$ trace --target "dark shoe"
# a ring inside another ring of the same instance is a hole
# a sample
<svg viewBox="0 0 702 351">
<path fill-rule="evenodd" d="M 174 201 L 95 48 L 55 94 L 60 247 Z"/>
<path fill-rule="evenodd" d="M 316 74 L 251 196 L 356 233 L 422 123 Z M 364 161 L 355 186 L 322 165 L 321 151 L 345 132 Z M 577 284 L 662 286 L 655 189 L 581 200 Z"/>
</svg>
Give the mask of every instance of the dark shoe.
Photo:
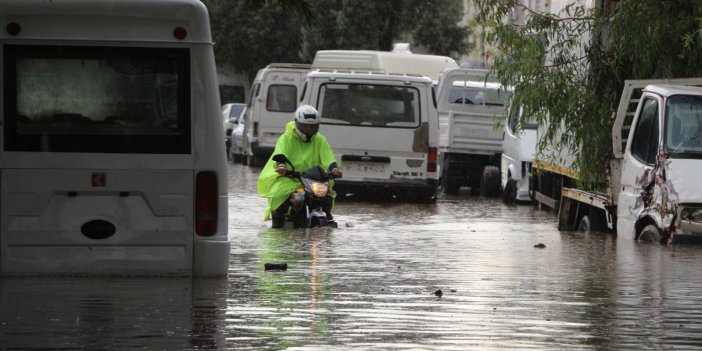
<svg viewBox="0 0 702 351">
<path fill-rule="evenodd" d="M 272 228 L 283 228 L 284 226 L 284 217 L 272 217 Z"/>
</svg>

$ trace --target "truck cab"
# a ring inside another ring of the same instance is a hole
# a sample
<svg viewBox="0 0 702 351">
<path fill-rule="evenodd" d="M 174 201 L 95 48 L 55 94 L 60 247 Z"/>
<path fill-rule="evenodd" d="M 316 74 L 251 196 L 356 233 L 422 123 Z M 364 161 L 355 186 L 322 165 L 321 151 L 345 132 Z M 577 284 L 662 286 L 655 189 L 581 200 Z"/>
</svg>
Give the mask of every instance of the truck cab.
<svg viewBox="0 0 702 351">
<path fill-rule="evenodd" d="M 631 239 L 672 242 L 675 238 L 681 240 L 690 235 L 702 235 L 702 190 L 696 177 L 702 174 L 702 89 L 693 86 L 656 84 L 646 86 L 642 91 L 623 153 L 621 139 L 615 136 L 614 151 L 615 157 L 611 164 L 613 175 L 618 168 L 620 177 L 611 181 L 617 217 L 616 227 L 618 236 Z M 615 131 L 626 124 L 618 117 L 615 126 Z"/>
</svg>

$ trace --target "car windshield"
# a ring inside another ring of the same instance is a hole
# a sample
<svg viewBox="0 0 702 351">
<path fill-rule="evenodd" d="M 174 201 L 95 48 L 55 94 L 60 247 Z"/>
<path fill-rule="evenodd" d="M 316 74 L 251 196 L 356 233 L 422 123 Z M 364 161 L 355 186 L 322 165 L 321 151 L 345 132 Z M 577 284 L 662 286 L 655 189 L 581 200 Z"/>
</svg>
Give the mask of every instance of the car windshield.
<svg viewBox="0 0 702 351">
<path fill-rule="evenodd" d="M 473 82 L 454 81 L 448 96 L 449 103 L 458 104 L 488 105 L 495 106 L 504 106 L 510 95 L 508 91 L 504 91 L 499 84 L 492 83 L 482 86 Z"/>
<path fill-rule="evenodd" d="M 702 158 L 702 96 L 677 95 L 669 98 L 667 102 L 666 111 L 665 146 L 666 152 L 674 157 Z"/>
<path fill-rule="evenodd" d="M 243 104 L 236 104 L 231 106 L 229 117 L 231 122 L 236 122 L 241 114 L 241 113 L 245 107 L 245 105 Z"/>
</svg>

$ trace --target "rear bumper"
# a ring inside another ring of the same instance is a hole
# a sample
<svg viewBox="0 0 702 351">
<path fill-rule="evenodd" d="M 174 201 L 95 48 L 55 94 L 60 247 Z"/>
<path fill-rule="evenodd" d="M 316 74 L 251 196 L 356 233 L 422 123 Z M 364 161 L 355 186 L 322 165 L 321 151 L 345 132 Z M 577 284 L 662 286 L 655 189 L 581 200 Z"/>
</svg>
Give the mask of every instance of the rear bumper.
<svg viewBox="0 0 702 351">
<path fill-rule="evenodd" d="M 362 192 L 367 194 L 388 195 L 404 196 L 419 192 L 425 194 L 435 194 L 439 183 L 438 179 L 429 179 L 403 180 L 395 179 L 386 181 L 378 180 L 349 181 L 341 179 L 335 181 L 334 190 L 341 194 L 348 193 Z"/>
<path fill-rule="evenodd" d="M 194 247 L 193 270 L 193 276 L 198 277 L 224 277 L 228 274 L 230 254 L 230 247 L 231 245 L 229 241 L 201 240 L 196 240 Z"/>
</svg>

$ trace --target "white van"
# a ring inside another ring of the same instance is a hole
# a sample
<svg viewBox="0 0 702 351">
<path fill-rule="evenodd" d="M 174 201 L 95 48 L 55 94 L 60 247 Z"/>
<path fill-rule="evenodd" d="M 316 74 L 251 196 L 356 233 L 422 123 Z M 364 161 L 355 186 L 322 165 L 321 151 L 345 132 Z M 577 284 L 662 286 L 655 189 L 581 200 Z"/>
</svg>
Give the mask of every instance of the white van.
<svg viewBox="0 0 702 351">
<path fill-rule="evenodd" d="M 248 148 L 247 152 L 250 156 L 249 165 L 262 166 L 270 156 L 274 149 L 278 139 L 285 129 L 285 124 L 292 120 L 293 113 L 296 109 L 301 93 L 301 89 L 306 75 L 310 70 L 310 64 L 282 63 L 273 63 L 258 71 L 251 88 L 251 96 L 247 105 L 246 126 L 245 130 Z"/>
<path fill-rule="evenodd" d="M 364 50 L 321 50 L 316 53 L 303 93 L 302 102 L 317 107 L 322 117 L 321 131 L 327 138 L 342 166 L 344 177 L 336 181 L 335 189 L 341 193 L 365 193 L 393 196 L 416 201 L 435 201 L 440 172 L 438 165 L 438 119 L 434 96 L 433 86 L 445 69 L 457 67 L 455 60 L 445 56 Z"/>
<path fill-rule="evenodd" d="M 334 70 L 319 70 L 309 73 L 302 102 L 317 107 L 322 117 L 321 133 L 325 135 L 342 166 L 343 178 L 336 181 L 335 189 L 340 193 L 373 193 L 385 192 L 391 196 L 398 196 L 419 201 L 434 201 L 439 177 L 437 161 L 438 143 L 438 119 L 432 93 L 432 82 L 428 77 L 402 74 L 384 74 L 365 72 L 341 72 Z"/>
<path fill-rule="evenodd" d="M 222 141 L 223 129 L 208 13 L 202 2 L 195 0 L 151 0 L 129 1 L 103 0 L 7 0 L 0 2 L 0 55 L 2 62 L 0 156 L 0 274 L 172 275 L 223 276 L 228 272 L 230 245 L 227 235 L 227 163 Z"/>
</svg>

